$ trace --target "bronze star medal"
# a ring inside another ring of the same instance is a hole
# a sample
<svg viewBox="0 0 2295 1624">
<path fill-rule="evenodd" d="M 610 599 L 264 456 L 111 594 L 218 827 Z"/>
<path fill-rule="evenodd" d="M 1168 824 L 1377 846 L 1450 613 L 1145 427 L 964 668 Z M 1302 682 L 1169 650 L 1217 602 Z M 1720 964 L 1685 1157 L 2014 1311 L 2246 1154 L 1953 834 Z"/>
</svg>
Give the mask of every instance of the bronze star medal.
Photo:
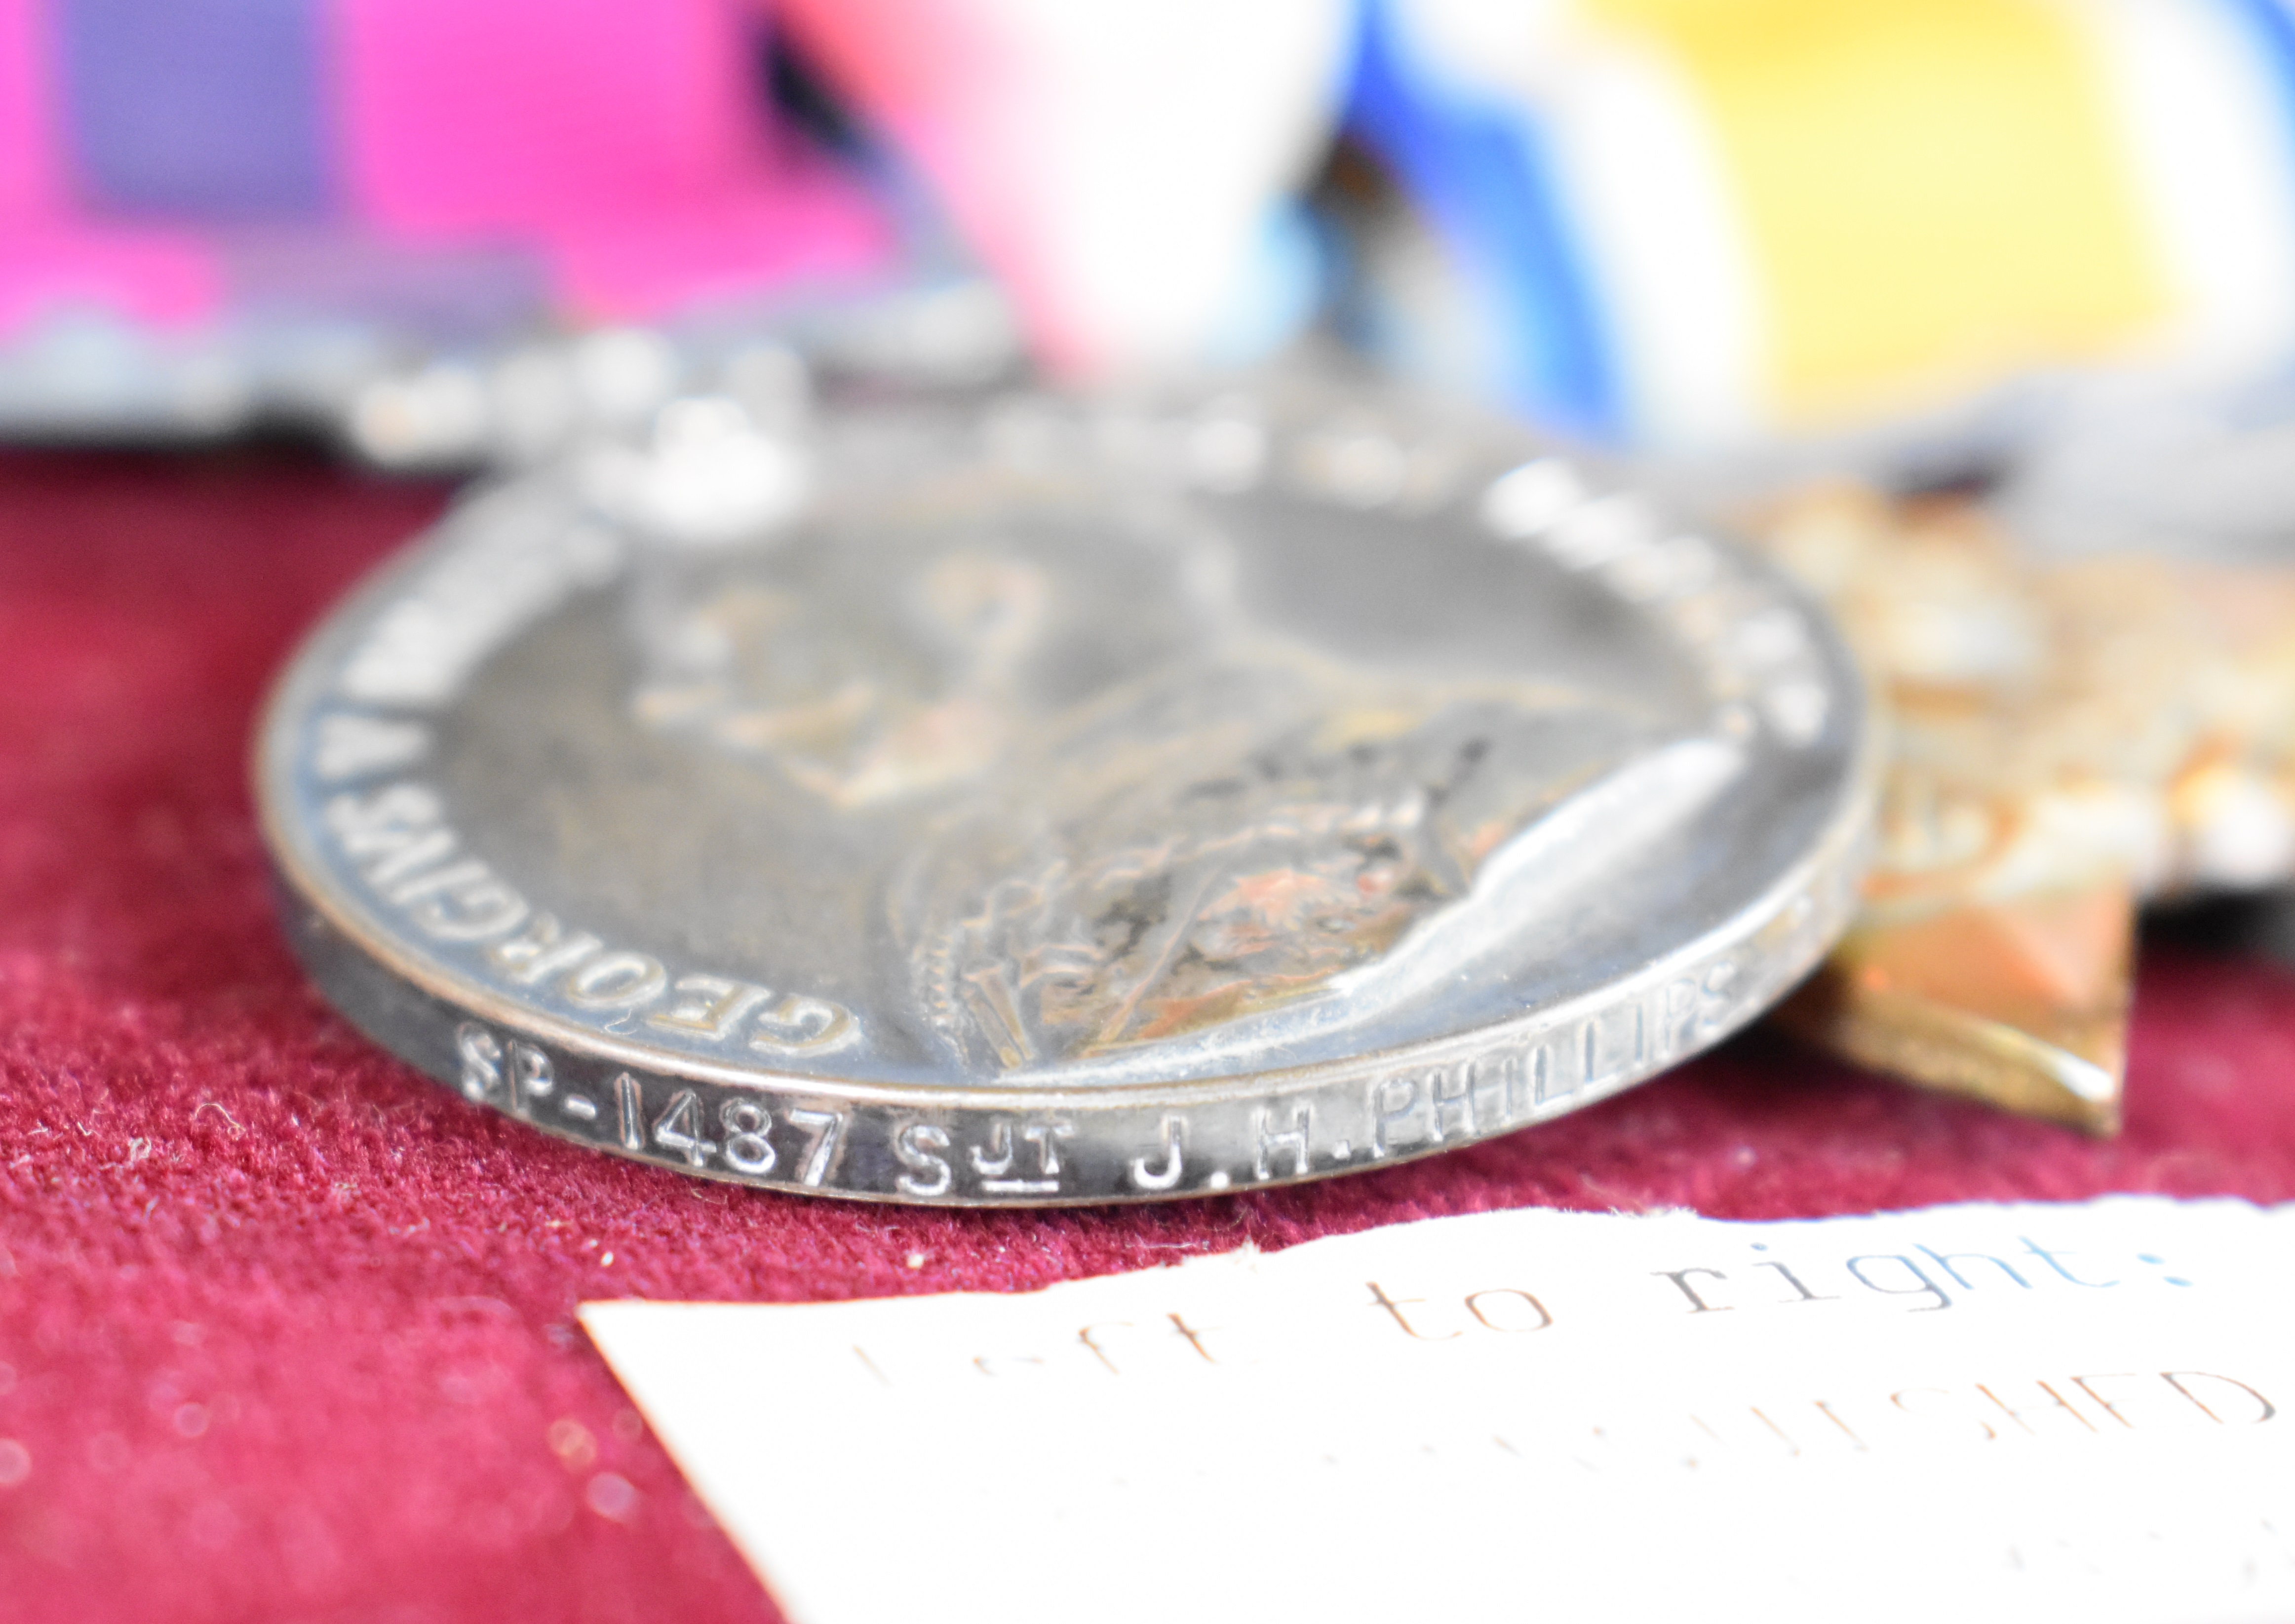
<svg viewBox="0 0 2295 1624">
<path fill-rule="evenodd" d="M 2119 1124 L 2136 909 L 2146 900 L 2278 884 L 2295 873 L 2295 570 L 2128 555 L 2048 562 L 2025 556 L 1978 502 L 1958 495 L 1898 499 L 1845 483 L 1798 491 L 1751 516 L 1755 537 L 1833 605 L 1893 718 L 1893 760 L 1884 789 L 1878 849 L 1857 923 L 1818 974 L 1776 1017 L 1836 1054 L 1915 1081 L 2108 1135 Z"/>
</svg>

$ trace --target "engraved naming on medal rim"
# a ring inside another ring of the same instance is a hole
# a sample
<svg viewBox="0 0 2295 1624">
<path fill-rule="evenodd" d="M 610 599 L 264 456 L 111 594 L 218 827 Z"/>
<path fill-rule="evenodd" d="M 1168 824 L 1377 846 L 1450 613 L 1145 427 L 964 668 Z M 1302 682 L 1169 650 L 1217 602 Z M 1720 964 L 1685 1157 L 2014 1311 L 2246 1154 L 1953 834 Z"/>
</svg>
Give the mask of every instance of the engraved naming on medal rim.
<svg viewBox="0 0 2295 1624">
<path fill-rule="evenodd" d="M 578 1142 L 708 1176 L 829 1194 L 983 1204 L 1209 1194 L 1368 1167 L 1518 1127 L 1613 1092 L 1719 1040 L 1781 994 L 1822 954 L 1851 909 L 1874 772 L 1860 690 L 1828 623 L 1781 577 L 1648 502 L 1471 413 L 1367 388 L 1292 377 L 1225 394 L 1098 404 L 1040 396 L 825 414 L 804 442 L 804 496 L 730 533 L 685 534 L 627 515 L 605 463 L 530 476 L 474 497 L 321 630 L 282 683 L 265 728 L 258 787 L 298 949 L 352 1019 L 472 1100 Z"/>
</svg>

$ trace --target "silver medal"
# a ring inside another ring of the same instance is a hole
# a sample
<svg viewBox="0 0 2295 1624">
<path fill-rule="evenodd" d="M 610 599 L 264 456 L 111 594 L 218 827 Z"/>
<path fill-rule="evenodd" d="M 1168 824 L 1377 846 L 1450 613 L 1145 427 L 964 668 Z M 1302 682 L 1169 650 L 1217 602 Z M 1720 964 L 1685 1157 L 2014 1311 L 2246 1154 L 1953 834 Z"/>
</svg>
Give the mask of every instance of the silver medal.
<svg viewBox="0 0 2295 1624">
<path fill-rule="evenodd" d="M 1662 1070 L 1751 1020 L 1813 967 L 1852 911 L 1874 781 L 1874 748 L 1853 668 L 1820 611 L 1769 568 L 1499 423 L 1395 394 L 1290 378 L 1236 392 L 1107 404 L 1037 396 L 829 412 L 798 440 L 750 432 L 731 401 L 682 402 L 648 449 L 602 453 L 477 494 L 318 632 L 283 681 L 263 731 L 258 790 L 296 942 L 323 988 L 368 1032 L 468 1097 L 567 1138 L 695 1173 L 800 1192 L 955 1204 L 1081 1203 L 1201 1195 L 1374 1167 L 1556 1116 Z"/>
</svg>

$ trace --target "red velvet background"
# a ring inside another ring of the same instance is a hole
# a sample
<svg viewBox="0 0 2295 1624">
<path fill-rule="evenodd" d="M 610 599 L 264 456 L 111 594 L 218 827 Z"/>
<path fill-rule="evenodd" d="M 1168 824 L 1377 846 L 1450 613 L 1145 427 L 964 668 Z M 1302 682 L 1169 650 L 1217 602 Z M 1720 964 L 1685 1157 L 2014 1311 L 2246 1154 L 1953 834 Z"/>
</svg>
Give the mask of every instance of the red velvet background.
<svg viewBox="0 0 2295 1624">
<path fill-rule="evenodd" d="M 576 1302 L 599 1296 L 781 1300 L 1036 1285 L 1254 1240 L 1263 1245 L 1435 1213 L 1531 1204 L 1634 1210 L 1678 1204 L 1723 1216 L 1807 1215 L 1972 1198 L 2069 1198 L 2119 1189 L 2295 1198 L 2295 980 L 2266 963 L 2155 951 L 2141 979 L 2127 1135 L 2108 1146 L 1861 1077 L 1758 1033 L 1659 1082 L 1558 1123 L 1417 1164 L 1287 1191 L 1122 1211 L 979 1215 L 847 1204 L 731 1190 L 578 1151 L 465 1106 L 360 1039 L 306 986 L 276 933 L 244 776 L 249 728 L 265 682 L 298 636 L 347 584 L 437 510 L 440 491 L 374 484 L 282 452 L 186 457 L 0 456 L 0 1616 L 17 1620 L 768 1620 L 774 1609 L 643 1430 L 572 1320 Z M 932 1514 L 931 1498 L 894 1494 L 853 1513 L 886 1525 Z M 804 1401 L 761 1388 L 755 1404 Z"/>
</svg>

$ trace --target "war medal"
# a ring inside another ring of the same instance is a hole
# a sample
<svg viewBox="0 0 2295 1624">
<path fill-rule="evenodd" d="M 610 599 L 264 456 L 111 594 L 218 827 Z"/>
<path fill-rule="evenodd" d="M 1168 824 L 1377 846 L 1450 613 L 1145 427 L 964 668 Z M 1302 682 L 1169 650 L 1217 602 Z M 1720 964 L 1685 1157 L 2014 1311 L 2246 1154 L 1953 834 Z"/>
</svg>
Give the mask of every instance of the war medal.
<svg viewBox="0 0 2295 1624">
<path fill-rule="evenodd" d="M 702 1175 L 847 1196 L 969 1204 L 1115 1201 L 1234 1190 L 1382 1165 L 1555 1116 L 1670 1066 L 1756 1016 L 1817 964 L 1854 909 L 1876 766 L 1855 669 L 1823 613 L 1781 574 L 1483 417 L 1314 377 L 1214 395 L 1093 404 L 1036 396 L 824 412 L 799 445 L 751 433 L 731 401 L 685 402 L 650 448 L 603 454 L 483 491 L 322 629 L 285 678 L 265 726 L 258 791 L 296 940 L 322 984 L 364 1029 L 467 1097 L 565 1138 Z"/>
</svg>

